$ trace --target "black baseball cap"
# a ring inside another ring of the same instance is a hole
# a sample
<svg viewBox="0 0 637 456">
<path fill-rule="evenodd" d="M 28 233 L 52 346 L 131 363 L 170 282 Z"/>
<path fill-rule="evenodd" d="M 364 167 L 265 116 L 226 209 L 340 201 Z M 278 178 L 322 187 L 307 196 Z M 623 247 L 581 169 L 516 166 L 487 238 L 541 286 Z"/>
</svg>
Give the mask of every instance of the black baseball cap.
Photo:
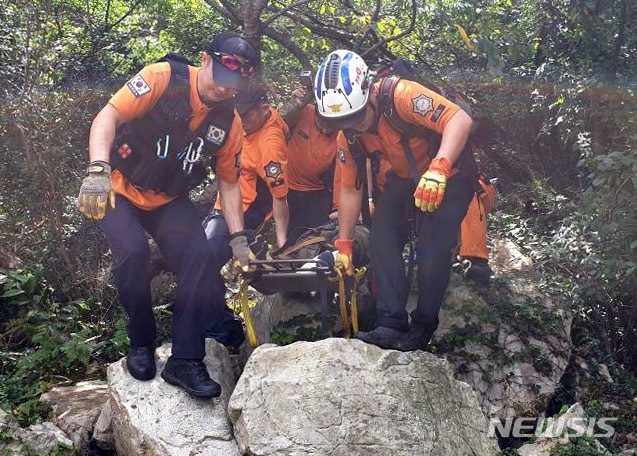
<svg viewBox="0 0 637 456">
<path fill-rule="evenodd" d="M 239 90 L 245 88 L 247 82 L 255 78 L 260 70 L 260 60 L 258 52 L 255 49 L 244 37 L 233 32 L 223 32 L 215 36 L 206 51 L 213 59 L 213 77 L 215 84 L 221 87 L 233 88 Z"/>
<path fill-rule="evenodd" d="M 267 102 L 267 90 L 262 86 L 255 84 L 251 84 L 250 86 L 235 96 L 234 103 L 235 108 L 240 116 L 244 114 L 254 107 L 261 103 Z"/>
</svg>

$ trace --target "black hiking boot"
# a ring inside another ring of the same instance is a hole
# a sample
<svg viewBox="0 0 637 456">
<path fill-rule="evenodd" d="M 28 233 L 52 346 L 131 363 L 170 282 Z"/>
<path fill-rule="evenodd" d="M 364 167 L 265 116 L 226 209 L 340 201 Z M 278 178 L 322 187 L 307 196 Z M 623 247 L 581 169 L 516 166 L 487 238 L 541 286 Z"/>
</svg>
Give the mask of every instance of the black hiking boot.
<svg viewBox="0 0 637 456">
<path fill-rule="evenodd" d="M 221 393 L 221 386 L 216 382 L 210 378 L 205 365 L 202 360 L 186 359 L 178 359 L 171 356 L 168 360 L 161 376 L 166 382 L 172 385 L 179 386 L 192 396 L 204 398 L 210 398 L 219 397 Z"/>
<path fill-rule="evenodd" d="M 465 277 L 476 282 L 484 284 L 488 284 L 491 276 L 493 272 L 488 264 L 488 260 L 476 257 L 466 257 L 462 259 L 462 263 Z"/>
<path fill-rule="evenodd" d="M 126 360 L 126 365 L 130 374 L 136 379 L 141 380 L 150 380 L 154 378 L 156 374 L 156 368 L 154 355 L 155 351 L 155 347 L 152 343 L 151 345 L 135 347 L 131 345 Z"/>
<path fill-rule="evenodd" d="M 423 333 L 414 329 L 407 331 L 402 331 L 389 327 L 379 326 L 368 332 L 358 332 L 354 337 L 367 343 L 372 344 L 384 349 L 389 349 L 401 351 L 411 351 L 424 348 L 428 340 L 423 343 Z"/>
</svg>

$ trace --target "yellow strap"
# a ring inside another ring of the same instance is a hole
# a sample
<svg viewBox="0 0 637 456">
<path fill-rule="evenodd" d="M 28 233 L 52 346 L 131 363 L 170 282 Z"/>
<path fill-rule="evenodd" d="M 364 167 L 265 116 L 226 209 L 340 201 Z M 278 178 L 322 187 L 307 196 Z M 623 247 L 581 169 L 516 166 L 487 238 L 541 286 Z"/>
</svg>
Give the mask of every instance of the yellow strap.
<svg viewBox="0 0 637 456">
<path fill-rule="evenodd" d="M 357 291 L 358 285 L 360 281 L 366 273 L 366 267 L 363 267 L 356 270 L 354 274 L 354 279 L 355 283 L 352 291 L 351 302 L 351 312 L 352 326 L 354 334 L 357 334 L 359 330 L 359 323 L 357 303 Z"/>
<path fill-rule="evenodd" d="M 240 288 L 238 294 L 238 299 L 241 306 L 242 311 L 246 327 L 246 331 L 248 338 L 250 344 L 252 348 L 256 348 L 258 346 L 258 342 L 256 334 L 254 328 L 250 310 L 247 289 L 250 281 L 245 279 L 241 279 L 241 283 Z"/>
<path fill-rule="evenodd" d="M 342 272 L 340 268 L 335 268 L 336 278 L 329 278 L 333 281 L 338 280 L 339 284 L 339 293 L 340 311 L 341 317 L 344 333 L 345 338 L 349 339 L 351 335 L 349 322 L 347 313 L 346 296 L 345 283 L 345 279 Z"/>
</svg>

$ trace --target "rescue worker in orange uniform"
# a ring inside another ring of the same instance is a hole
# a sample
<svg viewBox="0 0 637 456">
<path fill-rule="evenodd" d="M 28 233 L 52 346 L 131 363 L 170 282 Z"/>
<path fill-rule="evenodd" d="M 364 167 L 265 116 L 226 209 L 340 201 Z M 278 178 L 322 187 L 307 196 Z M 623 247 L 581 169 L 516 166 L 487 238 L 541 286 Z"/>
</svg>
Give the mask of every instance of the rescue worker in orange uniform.
<svg viewBox="0 0 637 456">
<path fill-rule="evenodd" d="M 209 164 L 217 174 L 229 226 L 235 237 L 231 252 L 245 269 L 252 254 L 243 230 L 238 164 L 243 140 L 240 121 L 229 99 L 257 75 L 260 64 L 257 52 L 242 36 L 227 32 L 217 35 L 202 56 L 201 67 L 188 66 L 183 60 L 174 58 L 145 67 L 114 95 L 93 121 L 89 141 L 90 163 L 78 197 L 79 210 L 89 218 L 100 221 L 115 262 L 113 272 L 121 301 L 128 315 L 128 333 L 131 345 L 126 362 L 129 373 L 138 380 L 150 380 L 156 375 L 155 353 L 156 331 L 152 310 L 148 266 L 150 255 L 147 233 L 156 241 L 169 268 L 177 277 L 176 299 L 173 308 L 172 337 L 172 353 L 162 373 L 164 380 L 200 397 L 218 397 L 222 391 L 220 385 L 211 379 L 202 360 L 205 354 L 204 337 L 205 324 L 221 315 L 221 306 L 211 306 L 213 288 L 209 278 L 213 273 L 213 260 L 220 252 L 210 251 L 195 208 L 187 193 L 204 179 Z"/>
<path fill-rule="evenodd" d="M 289 185 L 288 202 L 290 210 L 290 221 L 288 234 L 293 237 L 300 235 L 305 229 L 318 226 L 326 222 L 331 211 L 336 151 L 336 131 L 329 128 L 316 114 L 316 106 L 312 103 L 307 103 L 308 94 L 305 88 L 298 88 L 292 94 L 294 98 L 289 104 L 296 102 L 296 109 L 282 109 L 286 114 L 285 119 L 290 129 L 291 135 L 288 145 L 288 169 Z M 302 106 L 304 100 L 306 104 Z"/>
<path fill-rule="evenodd" d="M 383 81 L 374 82 L 366 64 L 360 56 L 348 50 L 337 50 L 328 55 L 319 68 L 314 84 L 317 109 L 326 120 L 356 136 L 368 133 L 379 137 L 383 156 L 391 163 L 392 172 L 388 173 L 384 191 L 379 200 L 371 228 L 371 259 L 377 290 L 377 327 L 370 332 L 359 332 L 356 337 L 366 342 L 385 348 L 407 351 L 425 347 L 438 325 L 438 314 L 449 280 L 451 262 L 450 251 L 456 245 L 459 228 L 475 190 L 477 171 L 471 152 L 466 146 L 472 124 L 471 117 L 451 101 L 415 82 L 401 79 L 392 87 L 392 110 L 378 109 Z M 337 265 L 348 272 L 352 271 L 352 235 L 361 207 L 362 194 L 357 168 L 345 134 L 341 132 L 338 138 L 337 164 L 342 168 L 342 180 L 339 202 L 339 231 Z M 405 308 L 408 295 L 408 286 L 403 265 L 402 254 L 409 230 L 407 210 L 417 210 L 418 250 L 418 304 L 411 316 L 411 325 Z M 410 167 L 410 160 L 401 141 L 403 137 L 390 123 L 389 114 L 399 116 L 403 121 L 422 126 L 441 136 L 438 150 L 430 150 L 429 139 L 423 136 L 407 138 L 415 165 Z"/>
<path fill-rule="evenodd" d="M 242 196 L 242 203 L 246 231 L 241 235 L 248 235 L 262 225 L 271 212 L 275 225 L 277 247 L 281 247 L 286 243 L 289 218 L 288 199 L 287 149 L 286 140 L 290 131 L 276 110 L 267 103 L 267 93 L 263 88 L 257 87 L 241 93 L 235 98 L 235 106 L 241 118 L 245 134 L 240 166 L 242 171 L 239 180 Z M 231 235 L 223 205 L 222 193 L 204 222 L 204 229 L 212 252 L 216 252 L 212 276 L 207 279 L 213 284 L 213 299 L 215 307 L 222 305 L 225 309 L 223 318 L 215 320 L 205 334 L 227 345 L 238 346 L 245 338 L 242 326 L 225 304 L 226 287 L 220 271 L 232 256 L 232 244 L 236 234 Z"/>
<path fill-rule="evenodd" d="M 485 284 L 489 281 L 492 271 L 488 264 L 489 253 L 487 246 L 487 215 L 491 210 L 495 201 L 496 187 L 485 174 L 480 174 L 479 181 L 480 188 L 475 194 L 470 204 L 466 215 L 461 224 L 460 235 L 460 269 L 465 277 Z"/>
</svg>

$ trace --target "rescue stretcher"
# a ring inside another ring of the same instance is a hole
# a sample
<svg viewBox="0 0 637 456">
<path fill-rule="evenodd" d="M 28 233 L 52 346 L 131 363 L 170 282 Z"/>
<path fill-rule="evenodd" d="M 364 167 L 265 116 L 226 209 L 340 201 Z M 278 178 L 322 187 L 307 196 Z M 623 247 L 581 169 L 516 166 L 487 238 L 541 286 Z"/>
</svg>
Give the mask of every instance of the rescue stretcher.
<svg viewBox="0 0 637 456">
<path fill-rule="evenodd" d="M 251 261 L 250 265 L 256 268 L 254 272 L 242 277 L 238 294 L 236 298 L 239 302 L 246 326 L 246 331 L 250 345 L 254 348 L 259 344 L 254 330 L 248 298 L 247 287 L 251 286 L 263 294 L 303 292 L 316 291 L 320 297 L 321 321 L 322 332 L 327 336 L 331 334 L 328 320 L 329 306 L 336 292 L 338 294 L 341 321 L 346 339 L 358 332 L 358 314 L 357 291 L 359 283 L 367 272 L 367 267 L 357 268 L 352 276 L 347 276 L 339 269 L 320 258 L 302 259 L 284 259 L 257 260 Z M 348 300 L 351 313 L 348 317 Z"/>
</svg>

